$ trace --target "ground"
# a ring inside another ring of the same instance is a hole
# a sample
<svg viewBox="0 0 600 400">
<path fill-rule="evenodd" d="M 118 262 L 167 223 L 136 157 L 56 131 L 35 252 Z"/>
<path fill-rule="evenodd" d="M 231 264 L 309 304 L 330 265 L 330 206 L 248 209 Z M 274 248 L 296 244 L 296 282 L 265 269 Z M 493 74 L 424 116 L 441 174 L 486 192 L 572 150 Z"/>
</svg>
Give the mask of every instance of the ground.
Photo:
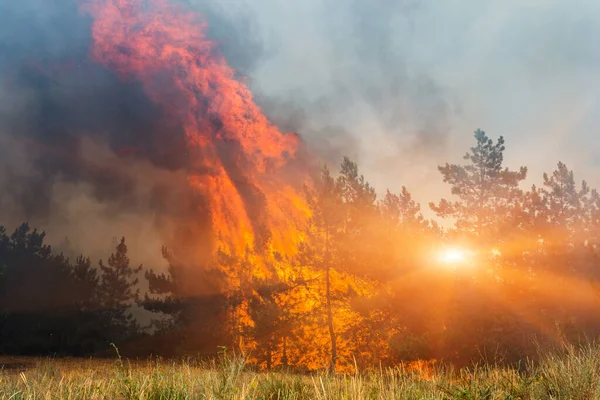
<svg viewBox="0 0 600 400">
<path fill-rule="evenodd" d="M 0 357 L 0 398 L 5 399 L 225 399 L 287 399 L 291 400 L 312 399 L 490 399 L 600 399 L 600 347 L 590 345 L 581 348 L 567 347 L 558 351 L 545 354 L 539 362 L 524 362 L 519 369 L 484 365 L 456 371 L 449 367 L 440 366 L 425 372 L 400 366 L 363 372 L 359 374 L 342 374 L 332 375 L 321 373 L 309 375 L 275 372 L 257 372 L 246 366 L 241 359 L 228 358 L 219 362 L 199 362 L 193 359 L 173 361 L 161 360 L 132 361 L 116 359 L 67 359 L 8 357 Z"/>
</svg>

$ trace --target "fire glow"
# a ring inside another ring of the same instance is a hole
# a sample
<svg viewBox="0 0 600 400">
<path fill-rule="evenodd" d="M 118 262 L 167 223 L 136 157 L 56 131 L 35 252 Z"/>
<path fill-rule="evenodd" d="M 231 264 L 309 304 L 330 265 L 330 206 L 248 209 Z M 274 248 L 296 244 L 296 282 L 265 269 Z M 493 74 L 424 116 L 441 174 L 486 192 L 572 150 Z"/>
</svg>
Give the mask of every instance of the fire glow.
<svg viewBox="0 0 600 400">
<path fill-rule="evenodd" d="M 188 182 L 205 201 L 210 214 L 215 244 L 230 253 L 238 253 L 247 248 L 256 248 L 267 236 L 273 249 L 280 251 L 292 252 L 299 237 L 297 226 L 309 215 L 303 198 L 284 176 L 285 169 L 296 154 L 300 144 L 295 134 L 283 134 L 269 121 L 254 102 L 250 91 L 245 84 L 235 77 L 235 73 L 205 34 L 207 26 L 200 17 L 164 0 L 92 0 L 83 6 L 93 17 L 91 54 L 94 60 L 116 72 L 122 79 L 140 82 L 150 98 L 183 125 L 186 135 L 188 166 Z"/>
</svg>

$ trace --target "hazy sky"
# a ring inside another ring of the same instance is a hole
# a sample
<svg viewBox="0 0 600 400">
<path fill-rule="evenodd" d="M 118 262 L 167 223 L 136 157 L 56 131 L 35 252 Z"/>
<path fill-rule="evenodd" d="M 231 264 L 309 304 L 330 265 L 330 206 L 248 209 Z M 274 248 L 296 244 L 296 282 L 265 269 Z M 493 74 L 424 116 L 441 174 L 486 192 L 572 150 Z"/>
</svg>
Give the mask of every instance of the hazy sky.
<svg viewBox="0 0 600 400">
<path fill-rule="evenodd" d="M 265 110 L 270 117 L 301 132 L 310 144 L 336 133 L 349 134 L 356 139 L 355 143 L 342 145 L 342 153 L 348 153 L 357 160 L 368 179 L 381 190 L 387 186 L 396 190 L 404 183 L 424 202 L 445 192 L 436 169 L 437 163 L 459 161 L 471 142 L 473 129 L 482 128 L 493 138 L 503 134 L 507 143 L 506 159 L 509 166 L 527 165 L 530 169 L 530 181 L 539 183 L 543 171 L 552 171 L 559 159 L 575 170 L 578 179 L 589 179 L 591 186 L 600 186 L 600 139 L 596 139 L 600 122 L 599 91 L 600 49 L 600 2 L 589 0 L 406 1 L 378 0 L 306 0 L 294 2 L 279 0 L 240 0 L 221 2 L 215 0 L 211 10 L 240 29 L 239 36 L 252 38 L 261 54 L 245 72 L 258 95 L 267 98 Z M 232 41 L 224 39 L 222 45 L 235 66 L 237 53 Z M 206 0 L 188 0 L 201 10 L 206 8 Z"/>
</svg>

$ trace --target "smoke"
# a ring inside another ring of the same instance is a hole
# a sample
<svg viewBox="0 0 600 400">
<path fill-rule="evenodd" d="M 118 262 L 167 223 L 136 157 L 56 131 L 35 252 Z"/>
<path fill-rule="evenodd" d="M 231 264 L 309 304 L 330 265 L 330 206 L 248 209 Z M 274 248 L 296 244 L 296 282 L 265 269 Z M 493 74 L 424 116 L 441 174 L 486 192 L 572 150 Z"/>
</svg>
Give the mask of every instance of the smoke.
<svg viewBox="0 0 600 400">
<path fill-rule="evenodd" d="M 555 0 L 488 2 L 475 1 L 442 3 L 431 0 L 392 0 L 358 1 L 309 0 L 298 2 L 239 0 L 225 3 L 215 0 L 174 0 L 201 12 L 207 20 L 209 36 L 216 41 L 229 62 L 248 83 L 265 114 L 283 130 L 300 133 L 309 149 L 335 165 L 345 154 L 358 161 L 362 172 L 380 190 L 406 185 L 422 203 L 447 194 L 435 166 L 447 161 L 457 162 L 470 143 L 472 130 L 481 126 L 493 137 L 504 135 L 507 140 L 507 163 L 512 167 L 527 163 L 535 181 L 561 158 L 583 178 L 599 177 L 600 148 L 592 142 L 598 123 L 600 49 L 594 45 L 599 29 L 600 6 L 591 0 L 570 4 Z M 161 243 L 181 244 L 193 232 L 200 232 L 203 221 L 183 223 L 187 211 L 202 209 L 202 203 L 187 191 L 182 128 L 147 98 L 139 84 L 119 81 L 112 72 L 90 61 L 90 16 L 79 12 L 75 0 L 26 0 L 0 3 L 0 221 L 9 227 L 26 220 L 47 230 L 56 244 L 68 236 L 84 253 L 105 255 L 112 237 L 127 236 L 133 254 L 137 252 L 146 264 L 157 262 Z"/>
<path fill-rule="evenodd" d="M 26 220 L 35 227 L 47 230 L 49 242 L 70 254 L 80 252 L 95 259 L 108 257 L 114 238 L 126 237 L 133 262 L 155 267 L 163 265 L 161 245 L 179 246 L 182 252 L 186 251 L 186 236 L 193 232 L 197 235 L 207 223 L 201 219 L 189 222 L 189 214 L 202 208 L 201 200 L 190 193 L 186 180 L 183 131 L 177 122 L 165 116 L 157 106 L 149 100 L 138 84 L 122 82 L 111 72 L 93 63 L 89 58 L 90 19 L 78 11 L 76 2 L 65 1 L 26 0 L 18 3 L 10 2 L 0 4 L 0 159 L 0 223 L 10 229 Z M 196 242 L 194 257 L 203 252 Z"/>
<path fill-rule="evenodd" d="M 246 38 L 249 32 L 259 38 L 261 50 L 250 64 L 241 62 L 255 96 L 267 115 L 284 131 L 296 131 L 303 137 L 309 148 L 326 162 L 337 165 L 344 154 L 356 161 L 372 183 L 382 191 L 387 186 L 397 190 L 402 184 L 423 182 L 425 177 L 437 176 L 436 161 L 446 150 L 457 108 L 451 91 L 435 79 L 428 68 L 422 68 L 414 56 L 415 21 L 425 5 L 413 0 L 394 1 L 378 0 L 373 2 L 313 0 L 291 3 L 287 2 L 240 0 L 226 6 L 211 0 L 189 0 L 199 10 L 209 9 L 222 20 L 227 20 L 232 27 L 242 26 L 237 35 Z M 230 51 L 239 56 L 234 47 L 224 43 L 223 50 L 227 56 Z M 409 174 L 405 171 L 415 165 L 419 166 Z"/>
<path fill-rule="evenodd" d="M 431 0 L 391 0 L 359 1 L 308 0 L 300 2 L 284 2 L 272 0 L 238 0 L 224 4 L 215 0 L 188 0 L 195 8 L 209 9 L 232 27 L 241 26 L 238 37 L 258 36 L 261 50 L 251 63 L 243 63 L 251 86 L 267 115 L 285 129 L 295 130 L 330 162 L 339 163 L 339 154 L 346 154 L 357 160 L 362 171 L 377 188 L 397 190 L 404 183 L 422 203 L 448 194 L 435 167 L 448 161 L 457 163 L 471 144 L 473 130 L 481 127 L 493 137 L 505 136 L 507 143 L 507 164 L 513 168 L 529 163 L 531 179 L 539 183 L 542 172 L 552 170 L 560 158 L 590 180 L 599 176 L 600 147 L 591 143 L 599 124 L 597 71 L 600 66 L 600 48 L 595 45 L 599 33 L 600 4 L 592 1 L 566 3 L 558 0 L 510 1 L 482 1 L 442 2 Z M 235 39 L 224 43 L 224 52 L 236 54 Z"/>
</svg>

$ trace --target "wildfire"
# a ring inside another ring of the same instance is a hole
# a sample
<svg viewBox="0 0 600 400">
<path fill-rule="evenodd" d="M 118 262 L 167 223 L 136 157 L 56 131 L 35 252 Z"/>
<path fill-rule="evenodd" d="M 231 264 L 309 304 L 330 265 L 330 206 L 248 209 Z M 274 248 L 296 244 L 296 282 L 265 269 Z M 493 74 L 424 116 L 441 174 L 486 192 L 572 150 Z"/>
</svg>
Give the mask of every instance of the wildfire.
<svg viewBox="0 0 600 400">
<path fill-rule="evenodd" d="M 296 135 L 283 134 L 269 121 L 254 102 L 248 87 L 235 77 L 235 73 L 205 34 L 207 25 L 199 16 L 165 0 L 91 0 L 83 6 L 94 18 L 92 29 L 93 44 L 91 52 L 93 59 L 117 72 L 122 78 L 141 82 L 148 96 L 172 116 L 180 120 L 186 132 L 189 183 L 206 201 L 211 214 L 212 228 L 219 245 L 232 253 L 237 253 L 248 247 L 253 248 L 266 230 L 271 236 L 271 244 L 279 251 L 290 251 L 298 237 L 298 231 L 293 221 L 300 222 L 306 218 L 308 210 L 302 198 L 283 176 L 289 161 L 295 157 L 300 142 Z"/>
</svg>

